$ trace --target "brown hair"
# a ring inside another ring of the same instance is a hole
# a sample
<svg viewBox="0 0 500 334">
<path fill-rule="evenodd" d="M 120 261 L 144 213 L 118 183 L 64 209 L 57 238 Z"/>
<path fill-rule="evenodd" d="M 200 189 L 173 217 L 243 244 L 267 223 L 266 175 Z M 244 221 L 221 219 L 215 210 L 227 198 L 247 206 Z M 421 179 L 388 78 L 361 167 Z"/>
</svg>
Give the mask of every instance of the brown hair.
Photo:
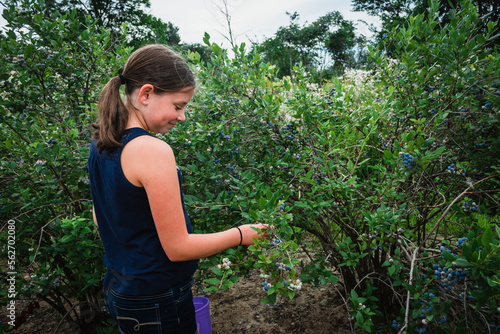
<svg viewBox="0 0 500 334">
<path fill-rule="evenodd" d="M 182 57 L 164 45 L 153 44 L 145 46 L 132 53 L 125 65 L 122 75 L 113 77 L 105 86 L 101 93 L 99 103 L 99 124 L 94 126 L 95 130 L 94 137 L 97 141 L 97 148 L 101 154 L 103 150 L 111 151 L 121 146 L 120 141 L 128 121 L 130 108 L 134 108 L 130 102 L 130 96 L 137 89 L 146 84 L 154 85 L 155 93 L 176 92 L 188 87 L 195 87 L 196 83 L 194 75 Z M 123 80 L 125 84 L 126 104 L 122 100 L 120 94 L 120 87 Z"/>
</svg>

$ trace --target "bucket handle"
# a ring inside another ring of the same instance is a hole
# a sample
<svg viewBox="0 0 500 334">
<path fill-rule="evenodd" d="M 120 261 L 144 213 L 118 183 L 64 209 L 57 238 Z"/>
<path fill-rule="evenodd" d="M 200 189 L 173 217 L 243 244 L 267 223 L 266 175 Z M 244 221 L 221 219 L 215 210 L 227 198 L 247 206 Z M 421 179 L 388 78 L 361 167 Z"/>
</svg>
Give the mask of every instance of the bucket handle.
<svg viewBox="0 0 500 334">
<path fill-rule="evenodd" d="M 203 293 L 206 298 L 208 298 L 206 294 L 200 284 L 195 280 L 194 281 L 196 284 L 200 289 Z"/>
</svg>

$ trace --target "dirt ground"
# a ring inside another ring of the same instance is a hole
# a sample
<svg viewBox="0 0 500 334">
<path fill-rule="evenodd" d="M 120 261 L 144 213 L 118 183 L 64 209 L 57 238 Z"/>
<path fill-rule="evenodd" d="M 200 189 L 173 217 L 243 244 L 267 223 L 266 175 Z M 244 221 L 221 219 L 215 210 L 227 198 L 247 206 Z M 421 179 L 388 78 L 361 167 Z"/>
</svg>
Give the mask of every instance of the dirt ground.
<svg viewBox="0 0 500 334">
<path fill-rule="evenodd" d="M 225 290 L 221 290 L 209 296 L 210 303 L 213 334 L 240 333 L 245 334 L 290 333 L 313 334 L 321 334 L 326 333 L 331 334 L 352 333 L 348 320 L 348 316 L 341 297 L 337 294 L 333 286 L 329 285 L 319 288 L 313 288 L 305 284 L 292 300 L 287 297 L 279 296 L 276 304 L 272 306 L 259 304 L 264 295 L 262 279 L 257 275 L 253 275 L 249 278 L 243 278 L 236 284 Z"/>
<path fill-rule="evenodd" d="M 292 300 L 287 297 L 278 297 L 277 303 L 272 306 L 259 304 L 265 293 L 262 288 L 262 280 L 256 273 L 247 278 L 241 278 L 239 282 L 227 289 L 208 294 L 209 299 L 213 334 L 226 334 L 230 333 L 243 334 L 291 333 L 310 334 L 328 334 L 357 333 L 357 331 L 352 331 L 342 299 L 331 284 L 320 288 L 314 288 L 305 284 Z M 22 310 L 33 304 L 25 322 L 12 334 L 52 334 L 58 326 L 57 314 L 42 302 L 35 303 L 28 301 L 18 303 L 18 309 Z M 0 315 L 0 320 L 6 322 L 6 310 L 3 306 Z M 64 326 L 60 326 L 56 333 L 63 333 L 67 332 Z M 199 289 L 193 289 L 195 295 L 202 295 Z"/>
</svg>

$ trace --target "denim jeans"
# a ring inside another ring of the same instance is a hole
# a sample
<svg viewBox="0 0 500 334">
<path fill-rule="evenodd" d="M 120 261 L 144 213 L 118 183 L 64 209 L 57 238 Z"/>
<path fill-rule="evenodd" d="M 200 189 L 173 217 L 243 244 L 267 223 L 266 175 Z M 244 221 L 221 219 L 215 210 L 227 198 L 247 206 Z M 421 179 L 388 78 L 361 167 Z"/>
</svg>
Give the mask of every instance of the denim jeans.
<svg viewBox="0 0 500 334">
<path fill-rule="evenodd" d="M 116 292 L 109 288 L 104 288 L 105 299 L 108 311 L 118 324 L 120 329 L 121 334 L 159 334 L 166 333 L 193 334 L 197 334 L 197 328 L 191 288 L 192 286 L 192 280 L 157 295 L 141 296 L 136 296 L 124 295 Z"/>
</svg>

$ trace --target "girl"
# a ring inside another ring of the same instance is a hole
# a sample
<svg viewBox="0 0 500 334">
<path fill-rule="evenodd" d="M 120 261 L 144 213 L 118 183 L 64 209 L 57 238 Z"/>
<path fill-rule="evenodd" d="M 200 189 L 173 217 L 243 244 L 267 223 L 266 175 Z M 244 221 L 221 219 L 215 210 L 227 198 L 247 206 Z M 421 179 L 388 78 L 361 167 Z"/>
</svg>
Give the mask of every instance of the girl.
<svg viewBox="0 0 500 334">
<path fill-rule="evenodd" d="M 266 225 L 244 225 L 221 232 L 208 234 L 193 234 L 181 193 L 182 176 L 170 146 L 148 133 L 166 133 L 185 118 L 185 108 L 194 93 L 196 84 L 194 76 L 183 59 L 164 45 L 148 45 L 134 52 L 125 65 L 123 73 L 111 79 L 101 93 L 99 108 L 99 121 L 92 142 L 88 161 L 94 210 L 94 220 L 98 228 L 106 253 L 104 260 L 108 270 L 104 280 L 105 299 L 109 312 L 118 323 L 121 333 L 196 333 L 195 313 L 191 294 L 192 276 L 197 267 L 197 259 L 209 256 L 238 245 L 253 245 L 253 238 L 266 237 L 266 233 L 259 235 L 255 229 L 267 229 Z M 120 99 L 120 85 L 125 85 L 126 103 Z"/>
</svg>

